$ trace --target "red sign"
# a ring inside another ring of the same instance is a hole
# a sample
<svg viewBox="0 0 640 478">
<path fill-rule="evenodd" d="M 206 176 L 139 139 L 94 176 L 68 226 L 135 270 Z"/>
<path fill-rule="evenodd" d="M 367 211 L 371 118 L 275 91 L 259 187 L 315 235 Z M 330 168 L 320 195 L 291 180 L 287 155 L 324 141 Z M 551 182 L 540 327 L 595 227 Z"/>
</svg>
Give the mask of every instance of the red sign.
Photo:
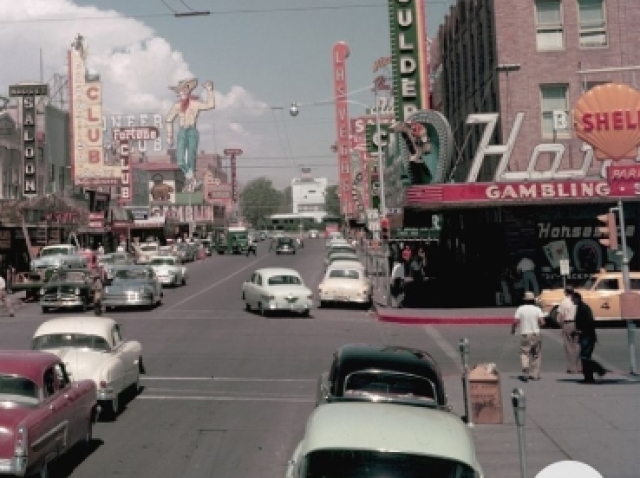
<svg viewBox="0 0 640 478">
<path fill-rule="evenodd" d="M 596 202 L 619 197 L 627 197 L 631 198 L 640 196 L 640 180 L 636 183 L 627 183 L 621 188 L 613 188 L 604 180 L 585 180 L 583 181 L 520 182 L 504 183 L 474 183 L 448 184 L 408 187 L 406 194 L 406 205 L 436 209 L 448 206 L 474 206 L 508 204 L 553 204 L 592 201 Z"/>
<path fill-rule="evenodd" d="M 346 61 L 350 53 L 348 45 L 343 42 L 337 42 L 333 48 L 333 69 L 334 91 L 336 110 L 337 147 L 339 170 L 341 214 L 352 214 L 355 210 L 353 198 L 351 194 L 352 182 L 350 152 L 349 121 L 347 98 Z"/>
<path fill-rule="evenodd" d="M 104 226 L 104 219 L 105 221 L 104 213 L 99 212 L 97 213 L 89 213 L 89 222 L 88 226 L 91 228 L 103 228 Z"/>
</svg>

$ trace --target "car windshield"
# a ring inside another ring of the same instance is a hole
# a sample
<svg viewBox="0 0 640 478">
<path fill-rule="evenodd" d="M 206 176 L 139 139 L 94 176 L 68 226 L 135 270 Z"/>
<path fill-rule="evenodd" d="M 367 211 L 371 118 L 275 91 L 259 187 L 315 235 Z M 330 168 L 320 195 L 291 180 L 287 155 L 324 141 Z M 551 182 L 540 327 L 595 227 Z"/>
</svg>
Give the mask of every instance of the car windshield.
<svg viewBox="0 0 640 478">
<path fill-rule="evenodd" d="M 300 477 L 307 478 L 369 478 L 373 477 L 396 478 L 474 478 L 475 474 L 472 468 L 467 465 L 449 459 L 396 452 L 360 450 L 347 450 L 334 449 L 313 451 L 305 457 Z"/>
<path fill-rule="evenodd" d="M 33 339 L 32 350 L 41 350 L 67 348 L 89 349 L 103 351 L 109 351 L 110 347 L 107 341 L 102 337 L 94 335 L 80 334 L 52 334 L 39 336 Z"/>
<path fill-rule="evenodd" d="M 350 248 L 332 248 L 329 252 L 328 254 L 331 258 L 331 256 L 340 255 L 356 256 L 355 252 Z"/>
<path fill-rule="evenodd" d="M 293 240 L 289 238 L 279 238 L 278 241 L 279 244 L 292 244 L 293 242 Z"/>
<path fill-rule="evenodd" d="M 354 270 L 348 270 L 338 269 L 336 270 L 331 270 L 329 274 L 330 279 L 331 278 L 340 278 L 355 279 L 359 279 L 360 275 L 358 271 Z"/>
<path fill-rule="evenodd" d="M 144 252 L 150 252 L 157 251 L 158 249 L 158 247 L 154 245 L 144 245 L 139 247 L 139 249 Z"/>
<path fill-rule="evenodd" d="M 342 261 L 355 262 L 359 262 L 358 258 L 355 256 L 339 255 L 335 255 L 337 256 L 333 256 L 330 258 L 330 262 Z"/>
<path fill-rule="evenodd" d="M 115 272 L 114 279 L 128 280 L 137 279 L 145 279 L 149 276 L 146 270 L 126 269 L 120 269 Z"/>
<path fill-rule="evenodd" d="M 82 283 L 86 282 L 87 277 L 85 273 L 81 272 L 72 271 L 58 271 L 50 280 L 51 282 L 55 281 L 64 282 L 78 283 Z"/>
<path fill-rule="evenodd" d="M 150 261 L 150 265 L 154 266 L 155 265 L 175 265 L 176 263 L 175 259 L 169 258 L 154 258 Z"/>
<path fill-rule="evenodd" d="M 50 247 L 42 250 L 40 254 L 41 257 L 56 255 L 63 255 L 68 254 L 70 253 L 70 249 L 65 247 Z"/>
<path fill-rule="evenodd" d="M 0 375 L 0 401 L 22 403 L 33 405 L 37 405 L 39 402 L 39 390 L 37 385 L 32 381 L 23 377 L 11 375 Z"/>
<path fill-rule="evenodd" d="M 276 276 L 271 276 L 268 280 L 268 285 L 278 286 L 283 285 L 300 285 L 303 283 L 299 277 L 292 275 L 278 275 Z"/>
<path fill-rule="evenodd" d="M 369 396 L 374 395 L 390 398 L 427 400 L 432 401 L 436 400 L 436 392 L 431 381 L 425 378 L 407 374 L 376 371 L 377 372 L 362 371 L 360 372 L 355 372 L 347 376 L 344 386 L 344 395 L 348 397 Z"/>
</svg>

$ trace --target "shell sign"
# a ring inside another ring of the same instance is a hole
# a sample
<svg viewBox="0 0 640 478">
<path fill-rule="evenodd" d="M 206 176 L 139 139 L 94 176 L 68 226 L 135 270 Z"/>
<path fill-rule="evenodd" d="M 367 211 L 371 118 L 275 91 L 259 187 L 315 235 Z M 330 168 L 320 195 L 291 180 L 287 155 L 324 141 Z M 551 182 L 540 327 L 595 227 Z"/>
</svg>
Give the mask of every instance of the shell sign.
<svg viewBox="0 0 640 478">
<path fill-rule="evenodd" d="M 640 145 L 640 91 L 623 84 L 610 83 L 595 87 L 583 95 L 577 103 L 573 113 L 576 133 L 578 137 L 593 147 L 597 160 L 611 160 L 636 159 L 638 155 L 638 149 Z"/>
</svg>

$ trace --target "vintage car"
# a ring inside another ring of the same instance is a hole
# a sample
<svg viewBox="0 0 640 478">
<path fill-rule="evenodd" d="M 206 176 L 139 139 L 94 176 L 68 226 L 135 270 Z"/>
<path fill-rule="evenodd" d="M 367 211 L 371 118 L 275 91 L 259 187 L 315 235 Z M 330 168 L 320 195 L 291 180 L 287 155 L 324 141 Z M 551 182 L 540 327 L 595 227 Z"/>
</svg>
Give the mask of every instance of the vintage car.
<svg viewBox="0 0 640 478">
<path fill-rule="evenodd" d="M 149 265 L 154 271 L 159 282 L 163 285 L 175 286 L 182 285 L 186 285 L 188 274 L 187 268 L 181 263 L 177 257 L 171 256 L 156 256 L 151 259 Z"/>
<path fill-rule="evenodd" d="M 595 320 L 602 321 L 622 321 L 620 309 L 620 294 L 625 290 L 621 272 L 602 272 L 595 275 L 580 287 L 574 289 L 581 294 L 584 302 L 590 306 L 593 312 Z M 541 307 L 545 316 L 552 325 L 558 325 L 557 310 L 560 303 L 565 298 L 564 289 L 544 289 L 536 299 L 537 305 Z M 631 290 L 640 294 L 640 272 L 631 272 Z"/>
<path fill-rule="evenodd" d="M 422 350 L 396 346 L 378 346 L 355 344 L 348 344 L 335 351 L 330 371 L 322 374 L 319 379 L 316 405 L 333 401 L 348 400 L 402 403 L 432 407 L 447 411 L 451 410 L 448 404 L 441 372 L 437 363 L 428 353 Z"/>
<path fill-rule="evenodd" d="M 53 319 L 43 323 L 36 331 L 32 340 L 32 349 L 53 353 L 63 361 L 69 376 L 73 381 L 84 380 L 92 380 L 97 388 L 97 398 L 104 412 L 111 417 L 117 416 L 120 406 L 120 395 L 130 388 L 138 392 L 140 376 L 144 371 L 141 343 L 134 341 L 127 341 L 122 337 L 121 328 L 113 319 L 101 317 L 69 317 Z"/>
<path fill-rule="evenodd" d="M 339 248 L 333 248 L 329 249 L 326 255 L 325 261 L 325 265 L 330 264 L 333 257 L 340 256 L 347 256 L 358 259 L 358 256 L 353 249 L 344 247 Z"/>
<path fill-rule="evenodd" d="M 318 286 L 319 302 L 319 306 L 323 307 L 330 303 L 350 303 L 361 304 L 368 308 L 371 304 L 372 300 L 372 285 L 366 275 L 363 267 L 353 267 L 339 262 L 338 265 L 333 264 L 327 271 L 324 278 Z"/>
<path fill-rule="evenodd" d="M 472 436 L 468 426 L 455 414 L 427 407 L 413 406 L 402 406 L 386 403 L 355 403 L 343 402 L 326 404 L 315 408 L 307 422 L 303 438 L 295 448 L 291 460 L 287 463 L 286 478 L 315 478 L 378 477 L 483 478 L 483 471 L 478 461 Z"/>
<path fill-rule="evenodd" d="M 254 307 L 258 309 L 261 315 L 266 316 L 271 312 L 280 311 L 289 311 L 301 313 L 305 317 L 309 316 L 313 303 L 313 294 L 305 285 L 299 273 L 293 269 L 277 268 L 263 268 L 255 271 L 249 280 L 244 283 L 242 289 L 242 298 L 245 303 L 246 310 L 250 311 Z"/>
<path fill-rule="evenodd" d="M 108 308 L 139 306 L 152 308 L 161 305 L 163 294 L 162 287 L 157 278 L 153 269 L 147 266 L 117 266 L 112 269 L 113 276 L 104 288 L 103 293 L 102 303 L 104 307 Z"/>
<path fill-rule="evenodd" d="M 155 242 L 149 242 L 145 243 L 134 245 L 135 255 L 135 263 L 139 265 L 143 265 L 148 264 L 151 258 L 159 254 L 159 244 Z"/>
<path fill-rule="evenodd" d="M 289 237 L 280 237 L 276 239 L 275 250 L 277 254 L 296 254 L 296 243 L 294 239 Z"/>
<path fill-rule="evenodd" d="M 92 284 L 94 275 L 91 271 L 84 269 L 60 269 L 55 272 L 47 283 L 43 285 L 39 293 L 40 297 L 40 303 L 43 313 L 48 313 L 51 309 L 72 308 L 80 308 L 85 311 L 94 302 L 94 293 L 92 288 Z"/>
<path fill-rule="evenodd" d="M 326 237 L 326 242 L 325 240 L 326 247 L 329 247 L 332 242 L 335 241 L 342 241 L 346 242 L 342 233 L 336 231 L 332 231 L 331 233 L 330 231 Z"/>
<path fill-rule="evenodd" d="M 92 428 L 98 414 L 96 386 L 93 381 L 87 380 L 71 382 L 65 368 L 65 364 L 54 354 L 44 352 L 27 351 L 0 351 L 0 475 L 27 476 L 35 474 L 46 478 L 52 460 L 72 449 L 75 444 L 83 442 L 89 444 L 92 439 Z"/>
<path fill-rule="evenodd" d="M 319 231 L 315 229 L 311 229 L 308 234 L 310 239 L 318 239 L 319 237 Z"/>
<path fill-rule="evenodd" d="M 184 242 L 177 244 L 176 248 L 178 257 L 183 263 L 187 262 L 191 262 L 195 261 L 196 257 L 196 249 L 189 244 Z"/>
<path fill-rule="evenodd" d="M 326 259 L 325 264 L 327 269 L 337 262 L 349 262 L 361 264 L 360 260 L 358 256 L 352 253 L 351 254 L 345 253 L 340 253 L 332 255 Z"/>
<path fill-rule="evenodd" d="M 32 260 L 30 266 L 32 271 L 43 271 L 48 269 L 69 268 L 85 268 L 87 265 L 87 259 L 79 254 L 78 248 L 69 244 L 60 244 L 43 247 L 38 254 L 38 257 Z"/>
<path fill-rule="evenodd" d="M 206 239 L 201 239 L 200 241 L 204 248 L 206 256 L 211 256 L 214 248 L 214 245 L 212 240 L 208 238 L 204 238 Z"/>
</svg>

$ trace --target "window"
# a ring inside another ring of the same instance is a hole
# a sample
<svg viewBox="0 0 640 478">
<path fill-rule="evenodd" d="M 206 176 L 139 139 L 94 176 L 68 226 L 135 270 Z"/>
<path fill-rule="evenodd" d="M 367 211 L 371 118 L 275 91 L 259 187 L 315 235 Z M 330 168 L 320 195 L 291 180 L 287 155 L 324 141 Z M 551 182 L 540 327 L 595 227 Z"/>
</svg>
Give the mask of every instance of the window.
<svg viewBox="0 0 640 478">
<path fill-rule="evenodd" d="M 597 284 L 596 289 L 597 290 L 610 291 L 615 291 L 619 290 L 619 288 L 618 279 L 603 279 Z"/>
<path fill-rule="evenodd" d="M 122 337 L 120 331 L 120 329 L 118 325 L 113 326 L 112 334 L 112 338 L 114 346 L 115 347 L 119 345 L 122 341 Z"/>
<path fill-rule="evenodd" d="M 580 46 L 584 48 L 605 47 L 608 45 L 608 40 L 606 20 L 604 4 L 604 0 L 579 0 L 579 24 Z"/>
<path fill-rule="evenodd" d="M 536 0 L 535 4 L 536 10 L 537 49 L 541 51 L 554 50 L 560 50 L 564 49 L 564 35 L 561 0 Z"/>
<path fill-rule="evenodd" d="M 568 85 L 541 85 L 541 99 L 542 121 L 542 131 L 543 137 L 554 137 L 554 124 L 553 112 L 556 111 L 568 112 Z M 568 135 L 568 130 L 560 130 L 555 132 L 558 135 Z"/>
</svg>

